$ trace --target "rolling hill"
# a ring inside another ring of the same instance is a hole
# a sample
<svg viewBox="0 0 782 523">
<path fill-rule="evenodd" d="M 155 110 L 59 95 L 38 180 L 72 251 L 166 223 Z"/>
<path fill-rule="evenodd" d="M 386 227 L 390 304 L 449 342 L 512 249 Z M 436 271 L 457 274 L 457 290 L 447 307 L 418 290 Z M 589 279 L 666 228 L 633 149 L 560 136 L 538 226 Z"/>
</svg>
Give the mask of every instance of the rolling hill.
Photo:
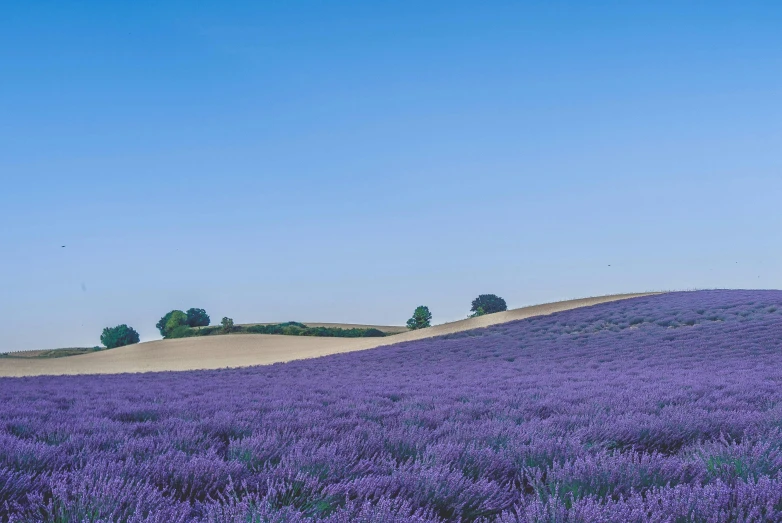
<svg viewBox="0 0 782 523">
<path fill-rule="evenodd" d="M 18 376 L 166 371 L 176 371 L 248 366 L 274 363 L 368 349 L 398 343 L 434 337 L 560 311 L 646 295 L 650 293 L 614 295 L 571 300 L 521 308 L 434 326 L 430 328 L 413 331 L 398 327 L 371 326 L 390 332 L 402 330 L 399 334 L 381 338 L 326 338 L 252 334 L 230 335 L 153 341 L 94 353 L 55 359 L 0 359 L 0 376 Z M 310 323 L 309 326 L 349 326 L 344 324 Z"/>
</svg>

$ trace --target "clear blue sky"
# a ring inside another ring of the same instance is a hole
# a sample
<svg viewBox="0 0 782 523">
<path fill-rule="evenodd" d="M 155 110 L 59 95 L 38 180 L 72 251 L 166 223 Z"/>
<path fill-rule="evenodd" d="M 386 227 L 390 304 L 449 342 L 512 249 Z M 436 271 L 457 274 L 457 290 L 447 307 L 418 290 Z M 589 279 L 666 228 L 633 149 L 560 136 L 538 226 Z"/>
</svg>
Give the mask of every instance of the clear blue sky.
<svg viewBox="0 0 782 523">
<path fill-rule="evenodd" d="M 238 322 L 290 320 L 403 323 L 419 303 L 431 307 L 436 323 L 466 317 L 471 299 L 480 293 L 497 293 L 513 306 L 614 292 L 715 287 L 782 288 L 782 3 L 771 2 L 450 2 L 5 2 L 0 20 L 0 254 L 0 350 L 96 345 L 102 327 L 127 322 L 147 340 L 159 337 L 153 325 L 168 309 L 204 307 L 215 321 L 226 315 Z"/>
</svg>

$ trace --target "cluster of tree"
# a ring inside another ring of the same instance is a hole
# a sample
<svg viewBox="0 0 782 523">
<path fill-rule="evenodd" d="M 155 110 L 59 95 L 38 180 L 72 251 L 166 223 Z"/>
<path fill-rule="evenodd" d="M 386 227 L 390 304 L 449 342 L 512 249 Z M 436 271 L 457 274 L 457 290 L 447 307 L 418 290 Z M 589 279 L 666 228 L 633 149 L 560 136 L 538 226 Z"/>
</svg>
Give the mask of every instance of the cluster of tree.
<svg viewBox="0 0 782 523">
<path fill-rule="evenodd" d="M 471 313 L 468 317 L 475 317 L 507 310 L 507 305 L 504 299 L 493 294 L 482 294 L 472 301 L 471 306 Z M 415 310 L 412 317 L 407 321 L 407 327 L 411 330 L 415 330 L 430 327 L 431 325 L 432 314 L 427 306 L 418 306 Z"/>
<path fill-rule="evenodd" d="M 138 343 L 140 339 L 138 332 L 124 323 L 117 326 L 104 328 L 100 338 L 101 343 L 107 348 L 114 348 L 128 345 Z"/>
<path fill-rule="evenodd" d="M 204 309 L 192 308 L 186 311 L 172 310 L 161 318 L 156 325 L 163 338 L 177 338 L 239 332 L 304 336 L 337 337 L 353 338 L 358 337 L 381 337 L 387 334 L 375 328 L 363 329 L 355 328 L 349 329 L 330 327 L 309 327 L 296 321 L 270 325 L 235 326 L 232 318 L 223 317 L 220 326 L 209 327 L 210 318 Z M 109 349 L 139 343 L 139 333 L 129 326 L 123 324 L 115 327 L 108 327 L 104 329 L 100 339 L 102 344 Z M 505 300 L 493 294 L 482 294 L 472 301 L 470 318 L 508 310 Z M 430 327 L 432 316 L 428 306 L 417 306 L 412 316 L 407 322 L 408 329 L 415 330 Z"/>
<path fill-rule="evenodd" d="M 169 312 L 160 319 L 156 325 L 161 335 L 165 338 L 171 338 L 186 337 L 189 330 L 195 327 L 204 327 L 209 326 L 210 318 L 204 309 L 192 308 L 185 312 L 178 310 L 173 310 Z"/>
</svg>

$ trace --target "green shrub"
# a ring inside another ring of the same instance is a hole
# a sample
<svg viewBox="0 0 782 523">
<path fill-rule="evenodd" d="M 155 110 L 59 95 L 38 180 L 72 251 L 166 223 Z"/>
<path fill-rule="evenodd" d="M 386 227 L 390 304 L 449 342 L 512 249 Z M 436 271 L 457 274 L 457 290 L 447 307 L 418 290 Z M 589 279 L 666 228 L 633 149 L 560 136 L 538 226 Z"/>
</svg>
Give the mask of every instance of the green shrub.
<svg viewBox="0 0 782 523">
<path fill-rule="evenodd" d="M 233 332 L 234 328 L 234 323 L 233 319 L 227 317 L 223 317 L 221 321 L 222 331 L 222 333 L 227 334 Z"/>
<path fill-rule="evenodd" d="M 472 316 L 479 316 L 485 314 L 490 314 L 507 310 L 507 305 L 505 300 L 493 294 L 481 294 L 472 302 L 470 311 L 474 312 Z"/>
<path fill-rule="evenodd" d="M 300 334 L 304 336 L 319 337 L 328 337 L 333 335 L 329 333 L 327 328 L 322 327 L 309 327 Z"/>
<path fill-rule="evenodd" d="M 246 328 L 245 331 L 249 333 L 264 334 L 282 334 L 282 328 L 278 325 L 254 325 Z"/>
<path fill-rule="evenodd" d="M 294 325 L 287 325 L 283 327 L 282 328 L 282 334 L 287 335 L 301 335 L 304 331 L 306 329 L 303 329 Z"/>
<path fill-rule="evenodd" d="M 165 339 L 183 338 L 196 336 L 198 335 L 198 331 L 186 325 L 179 325 L 169 332 Z"/>
<path fill-rule="evenodd" d="M 204 309 L 190 308 L 186 313 L 186 320 L 187 324 L 191 327 L 208 326 L 210 322 L 210 318 Z"/>
<path fill-rule="evenodd" d="M 109 349 L 133 344 L 138 343 L 140 339 L 138 332 L 125 324 L 122 324 L 117 326 L 104 328 L 100 340 L 103 345 Z"/>
<path fill-rule="evenodd" d="M 413 330 L 430 327 L 432 315 L 427 306 L 420 306 L 415 309 L 412 317 L 407 322 L 408 329 Z"/>
<path fill-rule="evenodd" d="M 356 328 L 346 329 L 334 327 L 307 327 L 306 325 L 296 322 L 287 322 L 282 324 L 262 325 L 253 325 L 245 328 L 243 332 L 261 334 L 268 334 L 321 337 L 343 337 L 347 338 L 370 337 L 380 337 L 386 334 L 378 329 L 362 329 Z"/>
</svg>

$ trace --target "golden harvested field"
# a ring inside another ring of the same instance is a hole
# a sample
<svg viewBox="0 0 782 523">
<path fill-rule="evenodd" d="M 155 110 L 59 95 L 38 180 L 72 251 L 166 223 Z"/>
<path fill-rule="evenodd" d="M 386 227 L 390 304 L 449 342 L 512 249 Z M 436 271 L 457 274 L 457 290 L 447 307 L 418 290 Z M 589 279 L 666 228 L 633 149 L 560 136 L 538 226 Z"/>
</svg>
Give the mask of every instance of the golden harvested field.
<svg viewBox="0 0 782 523">
<path fill-rule="evenodd" d="M 0 376 L 9 377 L 70 374 L 105 374 L 129 372 L 178 371 L 261 365 L 368 349 L 386 345 L 438 336 L 601 303 L 648 295 L 657 293 L 638 293 L 586 298 L 525 307 L 439 325 L 415 331 L 409 331 L 381 338 L 337 338 L 252 334 L 240 334 L 153 341 L 94 353 L 53 359 L 15 358 L 0 359 Z M 311 323 L 310 326 L 348 326 L 345 324 L 323 324 Z M 380 326 L 381 331 L 389 328 Z"/>
</svg>

